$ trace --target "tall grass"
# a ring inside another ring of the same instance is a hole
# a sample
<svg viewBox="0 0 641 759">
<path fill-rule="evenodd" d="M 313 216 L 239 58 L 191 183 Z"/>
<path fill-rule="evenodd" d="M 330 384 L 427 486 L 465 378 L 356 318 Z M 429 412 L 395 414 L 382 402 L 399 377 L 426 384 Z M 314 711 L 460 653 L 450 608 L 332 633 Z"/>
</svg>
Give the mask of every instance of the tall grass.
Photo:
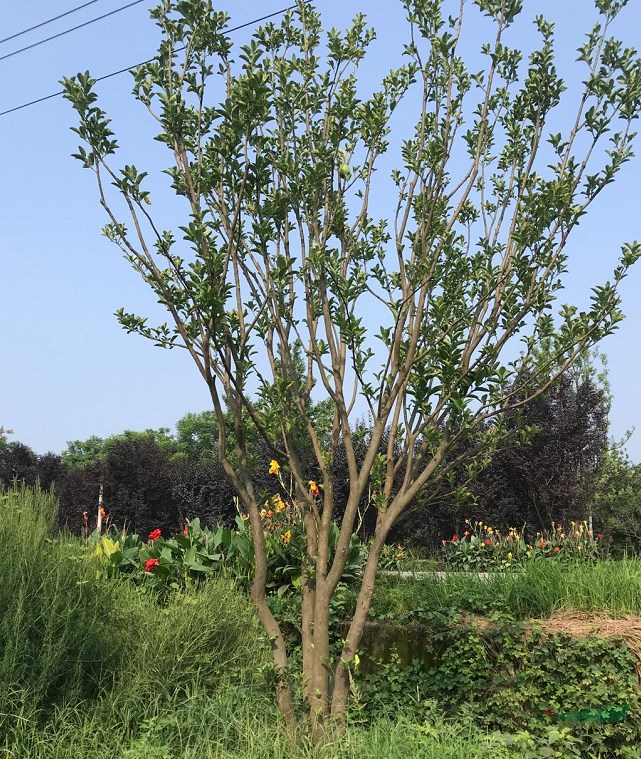
<svg viewBox="0 0 641 759">
<path fill-rule="evenodd" d="M 147 717 L 135 731 L 127 730 L 118 721 L 113 701 L 103 702 L 98 710 L 62 710 L 44 727 L 32 721 L 16 734 L 12 744 L 0 749 L 0 758 L 23 757 L 30 759 L 93 759 L 98 756 L 112 759 L 339 759 L 407 759 L 412 756 L 428 759 L 520 759 L 522 754 L 506 746 L 501 736 L 484 732 L 468 720 L 445 720 L 427 711 L 425 721 L 420 724 L 404 719 L 378 721 L 369 727 L 351 726 L 344 736 L 330 740 L 320 748 L 301 738 L 295 741 L 280 723 L 270 701 L 257 695 L 246 694 L 240 706 L 227 690 L 213 697 L 197 692 L 159 708 L 150 707 Z"/>
<path fill-rule="evenodd" d="M 72 543 L 51 540 L 57 515 L 57 504 L 52 494 L 36 489 L 19 488 L 5 489 L 0 486 L 0 677 L 0 731 L 8 718 L 96 693 L 109 654 L 102 643 L 105 609 L 109 604 L 109 591 L 95 581 L 95 570 L 79 559 Z"/>
<path fill-rule="evenodd" d="M 448 614 L 455 610 L 487 615 L 495 611 L 510 615 L 517 619 L 548 617 L 561 608 L 618 615 L 629 614 L 641 614 L 641 561 L 632 559 L 602 561 L 593 565 L 585 564 L 564 565 L 553 561 L 532 563 L 519 573 L 494 574 L 485 579 L 474 573 L 453 573 L 441 581 L 435 576 L 420 576 L 413 580 L 384 577 L 380 580 L 373 600 L 372 617 L 398 619 L 400 615 L 418 610 L 438 614 Z"/>
</svg>

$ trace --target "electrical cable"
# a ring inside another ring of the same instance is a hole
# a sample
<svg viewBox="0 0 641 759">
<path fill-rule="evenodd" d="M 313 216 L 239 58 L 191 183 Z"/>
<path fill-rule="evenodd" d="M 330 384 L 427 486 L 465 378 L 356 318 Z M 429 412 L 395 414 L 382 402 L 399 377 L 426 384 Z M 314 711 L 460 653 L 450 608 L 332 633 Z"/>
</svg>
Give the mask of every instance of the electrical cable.
<svg viewBox="0 0 641 759">
<path fill-rule="evenodd" d="M 226 30 L 228 34 L 253 25 L 282 14 L 297 7 L 295 4 L 282 9 Z M 23 104 L 0 112 L 1 117 L 59 96 L 63 95 L 63 90 L 41 97 Z M 94 81 L 99 82 L 132 70 L 142 65 L 144 65 L 154 60 L 154 57 L 146 60 L 99 77 Z"/>
<path fill-rule="evenodd" d="M 0 44 L 7 42 L 51 23 L 74 13 L 89 6 L 101 0 L 91 0 L 83 4 L 63 13 L 23 30 L 13 34 L 0 40 Z"/>
<path fill-rule="evenodd" d="M 0 62 L 53 40 L 106 18 L 143 2 L 145 0 L 134 0 L 128 4 L 120 7 L 102 15 L 94 18 L 51 36 L 9 53 L 0 57 Z"/>
</svg>

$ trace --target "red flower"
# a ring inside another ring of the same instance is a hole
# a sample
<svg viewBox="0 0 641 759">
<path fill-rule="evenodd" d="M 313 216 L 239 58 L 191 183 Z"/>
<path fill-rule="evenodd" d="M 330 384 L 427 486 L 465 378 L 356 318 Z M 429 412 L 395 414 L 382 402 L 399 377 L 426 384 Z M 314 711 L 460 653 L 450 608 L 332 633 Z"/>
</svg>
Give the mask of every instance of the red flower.
<svg viewBox="0 0 641 759">
<path fill-rule="evenodd" d="M 182 534 L 185 536 L 189 535 L 188 534 L 188 528 L 186 525 L 183 529 Z"/>
<path fill-rule="evenodd" d="M 559 546 L 555 546 L 553 549 L 554 552 L 557 553 L 560 551 L 560 547 Z"/>
<path fill-rule="evenodd" d="M 319 496 L 319 490 L 318 486 L 316 482 L 310 479 L 309 483 L 310 493 L 315 496 Z"/>
<path fill-rule="evenodd" d="M 454 535 L 452 539 L 452 542 L 457 542 L 458 540 L 458 536 L 456 535 Z"/>
<path fill-rule="evenodd" d="M 447 540 L 443 539 L 442 541 L 442 545 L 445 546 L 447 544 Z"/>
<path fill-rule="evenodd" d="M 160 538 L 161 534 L 161 530 L 159 528 L 155 528 L 149 535 L 149 540 L 151 541 L 155 541 Z"/>
<path fill-rule="evenodd" d="M 597 534 L 597 539 L 601 539 L 603 538 L 603 534 Z"/>
<path fill-rule="evenodd" d="M 539 548 L 545 548 L 546 544 L 544 541 L 540 541 L 539 546 Z"/>
<path fill-rule="evenodd" d="M 149 573 L 153 571 L 155 567 L 157 567 L 159 563 L 159 560 L 155 558 L 151 558 L 153 559 L 146 560 L 145 563 L 145 572 Z"/>
<path fill-rule="evenodd" d="M 491 545 L 492 541 L 489 538 L 484 541 L 484 544 L 487 546 Z"/>
</svg>

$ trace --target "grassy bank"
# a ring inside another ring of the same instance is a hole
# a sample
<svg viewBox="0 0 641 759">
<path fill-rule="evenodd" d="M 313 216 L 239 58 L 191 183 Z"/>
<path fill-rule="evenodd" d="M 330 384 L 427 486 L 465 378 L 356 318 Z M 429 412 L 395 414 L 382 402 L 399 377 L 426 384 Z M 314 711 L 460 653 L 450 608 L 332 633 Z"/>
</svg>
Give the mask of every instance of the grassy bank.
<svg viewBox="0 0 641 759">
<path fill-rule="evenodd" d="M 519 620 L 540 617 L 548 617 L 561 608 L 590 612 L 606 612 L 613 615 L 634 614 L 641 615 L 641 562 L 634 559 L 600 561 L 595 564 L 563 564 L 553 561 L 544 561 L 528 564 L 522 572 L 494 574 L 485 579 L 472 572 L 452 573 L 445 582 L 434 576 L 419 576 L 410 580 L 389 575 L 379 577 L 370 616 L 381 619 L 398 619 L 404 615 L 420 615 L 424 612 L 446 614 L 459 611 L 488 615 L 495 613 L 507 615 Z"/>
</svg>

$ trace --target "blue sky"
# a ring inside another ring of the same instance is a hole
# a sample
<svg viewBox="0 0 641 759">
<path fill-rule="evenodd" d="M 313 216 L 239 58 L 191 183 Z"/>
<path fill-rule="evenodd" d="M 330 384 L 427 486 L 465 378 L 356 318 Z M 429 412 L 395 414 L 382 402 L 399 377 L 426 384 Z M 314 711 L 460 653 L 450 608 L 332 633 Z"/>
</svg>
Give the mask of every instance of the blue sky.
<svg viewBox="0 0 641 759">
<path fill-rule="evenodd" d="M 207 389 L 187 356 L 178 351 L 161 351 L 140 337 L 125 334 L 112 314 L 118 307 L 144 314 L 157 308 L 153 298 L 119 254 L 99 233 L 106 220 L 97 202 L 93 176 L 70 157 L 79 143 L 69 128 L 75 120 L 68 102 L 55 98 L 0 118 L 3 169 L 0 175 L 0 425 L 14 429 L 13 439 L 26 443 L 40 453 L 63 450 L 66 441 L 113 434 L 126 429 L 170 427 L 187 412 L 208 409 Z M 157 42 L 156 28 L 148 17 L 150 0 L 76 32 L 0 62 L 0 112 L 59 90 L 58 79 L 86 69 L 98 77 L 153 56 Z M 584 304 L 591 286 L 607 278 L 622 242 L 641 238 L 640 157 L 624 168 L 616 183 L 603 194 L 570 242 L 573 266 L 564 299 Z M 641 405 L 637 388 L 641 370 L 638 334 L 641 328 L 641 265 L 634 270 L 622 287 L 624 312 L 628 316 L 616 333 L 601 345 L 607 355 L 612 393 L 611 434 L 618 439 L 632 426 L 638 428 L 626 447 L 633 461 L 641 461 Z M 406 28 L 400 4 L 391 0 L 318 0 L 326 26 L 345 26 L 356 12 L 365 11 L 379 36 L 362 70 L 364 86 L 373 86 L 377 78 L 397 63 Z M 122 162 L 135 161 L 139 168 L 163 166 L 161 147 L 152 141 L 153 128 L 143 108 L 131 98 L 131 76 L 126 73 L 98 85 L 101 104 L 111 117 L 123 147 Z M 568 78 L 571 100 L 580 71 L 573 63 L 577 47 L 595 19 L 591 0 L 524 0 L 529 17 L 536 11 L 557 22 L 558 67 Z M 80 4 L 79 0 L 33 0 L 28 3 L 10 3 L 3 11 L 2 38 Z M 101 0 L 83 11 L 0 46 L 0 56 L 125 4 L 123 0 Z M 230 9 L 232 26 L 282 8 L 287 2 L 238 0 L 219 7 Z M 632 0 L 613 31 L 629 45 L 641 47 L 641 2 Z M 519 26 L 519 44 L 527 49 L 533 42 L 530 24 Z M 248 38 L 248 30 L 233 35 L 240 42 Z"/>
</svg>

